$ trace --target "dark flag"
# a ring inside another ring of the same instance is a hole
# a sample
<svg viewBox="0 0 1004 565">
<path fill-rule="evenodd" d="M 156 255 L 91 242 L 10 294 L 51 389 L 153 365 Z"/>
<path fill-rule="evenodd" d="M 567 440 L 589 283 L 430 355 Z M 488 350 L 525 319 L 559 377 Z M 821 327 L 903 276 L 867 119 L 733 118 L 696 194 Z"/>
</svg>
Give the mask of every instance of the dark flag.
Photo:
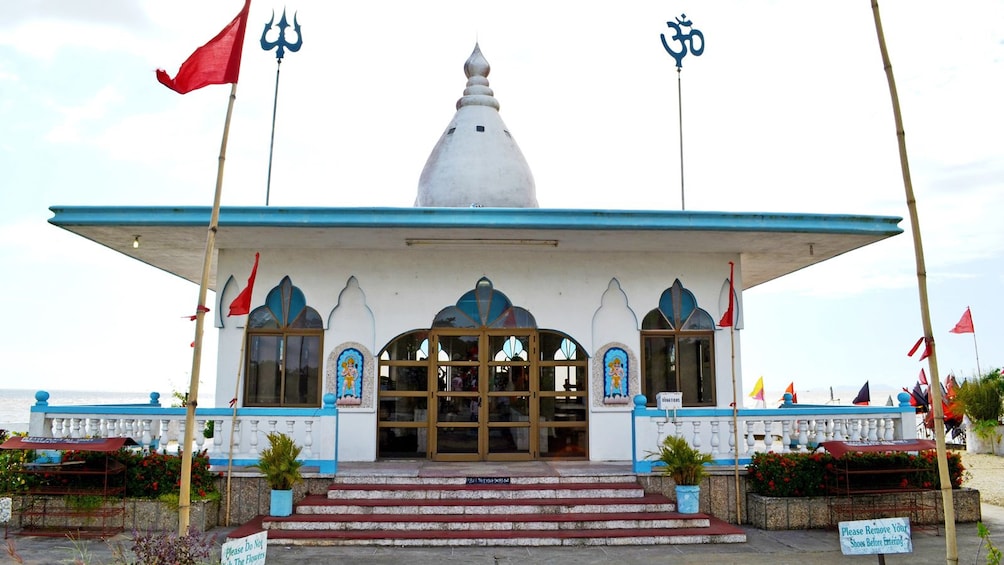
<svg viewBox="0 0 1004 565">
<path fill-rule="evenodd" d="M 855 405 L 869 405 L 870 401 L 870 394 L 869 383 L 867 380 L 866 382 L 852 402 Z"/>
<path fill-rule="evenodd" d="M 926 412 L 929 408 L 929 404 L 926 393 L 922 389 L 921 383 L 917 382 L 911 394 L 913 401 L 917 403 L 915 405 L 921 408 Z"/>
</svg>

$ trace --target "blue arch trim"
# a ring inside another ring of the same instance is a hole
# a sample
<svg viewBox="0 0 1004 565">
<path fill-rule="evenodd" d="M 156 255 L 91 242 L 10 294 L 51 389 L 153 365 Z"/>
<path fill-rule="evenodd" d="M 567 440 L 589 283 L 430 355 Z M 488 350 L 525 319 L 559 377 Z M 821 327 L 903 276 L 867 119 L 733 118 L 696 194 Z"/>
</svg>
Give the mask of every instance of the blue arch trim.
<svg viewBox="0 0 1004 565">
<path fill-rule="evenodd" d="M 462 295 L 455 305 L 443 309 L 435 317 L 432 327 L 451 327 L 466 328 L 489 327 L 497 328 L 526 327 L 536 328 L 536 321 L 527 310 L 514 306 L 506 295 L 494 289 L 492 282 L 485 276 L 477 281 L 475 288 Z"/>
</svg>

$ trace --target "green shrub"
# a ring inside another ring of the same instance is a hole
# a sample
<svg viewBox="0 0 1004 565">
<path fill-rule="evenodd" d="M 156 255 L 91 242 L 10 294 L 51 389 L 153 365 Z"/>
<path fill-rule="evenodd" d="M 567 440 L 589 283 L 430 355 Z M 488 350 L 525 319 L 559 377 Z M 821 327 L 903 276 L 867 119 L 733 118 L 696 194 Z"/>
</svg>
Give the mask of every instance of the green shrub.
<svg viewBox="0 0 1004 565">
<path fill-rule="evenodd" d="M 0 495 L 14 494 L 24 491 L 27 487 L 27 483 L 21 471 L 24 465 L 31 462 L 34 458 L 34 451 L 26 450 L 15 450 L 0 450 Z M 8 439 L 8 431 L 0 429 L 0 444 Z M 23 436 L 27 434 L 12 433 L 10 436 L 18 435 Z"/>
<path fill-rule="evenodd" d="M 979 379 L 963 381 L 955 397 L 961 404 L 965 413 L 974 424 L 981 422 L 989 422 L 995 425 L 1000 422 L 1004 406 L 1004 401 L 1002 395 L 1002 388 L 1004 384 L 999 368 L 983 375 Z"/>
</svg>

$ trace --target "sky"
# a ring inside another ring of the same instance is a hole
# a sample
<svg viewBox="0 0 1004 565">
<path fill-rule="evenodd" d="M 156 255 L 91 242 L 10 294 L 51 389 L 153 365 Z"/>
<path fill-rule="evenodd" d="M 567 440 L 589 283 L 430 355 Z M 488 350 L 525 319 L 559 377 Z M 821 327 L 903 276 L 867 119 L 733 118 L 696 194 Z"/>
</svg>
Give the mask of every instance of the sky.
<svg viewBox="0 0 1004 565">
<path fill-rule="evenodd" d="M 903 234 L 746 291 L 741 339 L 744 396 L 763 375 L 768 400 L 779 396 L 791 381 L 803 402 L 835 388 L 845 403 L 868 380 L 874 402 L 915 383 L 923 364 L 906 352 L 923 333 L 916 262 L 889 93 L 869 1 L 606 2 L 579 0 L 485 2 L 388 0 L 350 3 L 304 0 L 286 6 L 302 25 L 303 47 L 281 64 L 269 201 L 272 206 L 412 206 L 424 161 L 452 117 L 465 83 L 463 64 L 478 41 L 492 68 L 489 78 L 504 119 L 533 171 L 541 208 L 680 210 L 680 104 L 686 210 L 887 215 L 902 217 Z M 162 392 L 187 390 L 192 367 L 193 314 L 199 287 L 47 224 L 53 205 L 211 206 L 229 86 L 212 86 L 181 96 L 157 83 L 154 72 L 161 67 L 173 76 L 181 62 L 227 24 L 242 7 L 241 0 L 35 0 L 6 6 L 0 24 L 0 252 L 6 321 L 0 333 L 0 388 Z M 940 375 L 970 376 L 1003 364 L 1004 202 L 1004 2 L 981 0 L 946 5 L 926 0 L 882 0 L 879 4 L 901 105 L 924 250 L 928 294 Z M 222 205 L 265 205 L 277 63 L 259 44 L 263 27 L 281 3 L 253 0 L 226 159 Z M 659 38 L 683 12 L 705 39 L 704 52 L 684 57 L 680 75 Z M 200 401 L 215 387 L 215 329 L 206 332 Z M 948 333 L 970 306 L 976 334 Z"/>
</svg>

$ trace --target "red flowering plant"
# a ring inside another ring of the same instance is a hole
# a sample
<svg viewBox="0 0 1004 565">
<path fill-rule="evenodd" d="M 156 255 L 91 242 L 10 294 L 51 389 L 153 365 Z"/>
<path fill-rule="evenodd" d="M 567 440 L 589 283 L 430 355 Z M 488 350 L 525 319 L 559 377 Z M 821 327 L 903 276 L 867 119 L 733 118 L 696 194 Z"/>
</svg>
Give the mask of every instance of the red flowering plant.
<svg viewBox="0 0 1004 565">
<path fill-rule="evenodd" d="M 825 494 L 827 466 L 832 464 L 832 456 L 821 453 L 792 453 L 782 454 L 769 452 L 755 454 L 747 468 L 748 476 L 748 485 L 751 491 L 760 495 L 778 497 L 817 496 Z"/>
<path fill-rule="evenodd" d="M 124 449 L 107 455 L 110 459 L 125 466 L 126 480 L 126 493 L 127 497 L 157 499 L 165 497 L 176 500 L 180 489 L 182 461 L 180 455 L 167 455 L 154 452 L 150 453 Z M 219 497 L 214 475 L 210 470 L 209 459 L 205 450 L 193 455 L 190 488 L 190 493 L 193 500 Z M 105 453 L 77 452 L 64 452 L 63 461 L 81 460 L 93 465 L 103 465 Z"/>
<path fill-rule="evenodd" d="M 766 496 L 780 497 L 821 496 L 846 487 L 847 471 L 877 471 L 868 478 L 870 488 L 895 490 L 900 489 L 935 489 L 940 488 L 936 451 L 931 450 L 915 454 L 900 452 L 874 453 L 849 453 L 838 459 L 827 453 L 756 453 L 747 468 L 750 492 Z M 950 477 L 954 488 L 959 488 L 967 476 L 961 461 L 961 455 L 950 451 L 947 456 Z"/>
</svg>

